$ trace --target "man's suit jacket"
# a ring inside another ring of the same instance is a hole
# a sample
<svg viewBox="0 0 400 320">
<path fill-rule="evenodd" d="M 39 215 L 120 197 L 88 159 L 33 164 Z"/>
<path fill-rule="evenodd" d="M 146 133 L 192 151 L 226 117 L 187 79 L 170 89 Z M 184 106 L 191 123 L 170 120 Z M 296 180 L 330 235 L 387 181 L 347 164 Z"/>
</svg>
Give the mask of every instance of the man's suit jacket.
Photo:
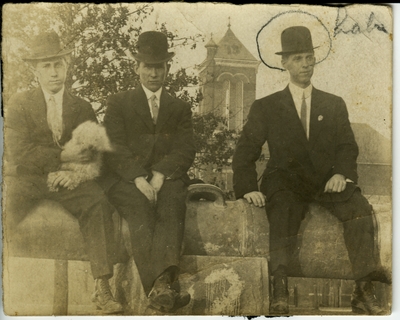
<svg viewBox="0 0 400 320">
<path fill-rule="evenodd" d="M 107 154 L 106 161 L 110 172 L 107 176 L 105 184 L 106 189 L 121 179 L 127 182 L 131 182 L 137 177 L 150 175 L 152 170 L 157 171 L 165 175 L 166 179 L 181 179 L 187 183 L 189 179 L 187 173 L 195 157 L 195 150 L 191 117 L 191 108 L 187 103 L 172 97 L 163 89 L 160 98 L 160 103 L 157 124 L 153 124 L 147 98 L 143 89 L 140 85 L 137 89 L 119 93 L 109 97 L 104 123 L 111 141 L 116 149 L 113 153 Z"/>
<path fill-rule="evenodd" d="M 357 183 L 357 164 L 358 148 L 348 118 L 347 108 L 342 98 L 316 89 L 312 88 L 309 138 L 308 140 L 296 110 L 294 102 L 288 86 L 282 91 L 277 92 L 254 102 L 250 111 L 249 116 L 237 145 L 233 160 L 234 186 L 236 196 L 240 197 L 249 192 L 258 190 L 255 161 L 259 158 L 263 144 L 267 141 L 270 153 L 270 157 L 263 175 L 263 179 L 260 189 L 268 198 L 278 190 L 288 190 L 314 197 L 322 193 L 325 184 L 334 174 L 338 173 Z M 334 195 L 335 199 L 348 198 L 356 188 L 355 184 L 348 184 L 344 193 Z"/>
<path fill-rule="evenodd" d="M 39 174 L 44 175 L 50 172 L 57 170 L 60 164 L 60 157 L 61 149 L 53 140 L 52 134 L 47 122 L 47 108 L 43 92 L 40 88 L 16 94 L 10 100 L 6 105 L 5 112 L 5 153 L 8 165 L 7 173 L 14 174 Z M 78 125 L 88 120 L 97 121 L 95 114 L 91 106 L 87 101 L 72 95 L 65 90 L 63 97 L 63 120 L 64 128 L 62 136 L 59 142 L 61 146 L 70 140 L 72 132 Z"/>
</svg>

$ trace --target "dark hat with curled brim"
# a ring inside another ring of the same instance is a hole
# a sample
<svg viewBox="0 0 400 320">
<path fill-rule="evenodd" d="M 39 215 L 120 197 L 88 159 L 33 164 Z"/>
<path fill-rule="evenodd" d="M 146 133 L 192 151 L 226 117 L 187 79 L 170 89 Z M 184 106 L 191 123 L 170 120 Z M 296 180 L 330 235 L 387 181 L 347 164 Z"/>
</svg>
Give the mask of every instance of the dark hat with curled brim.
<svg viewBox="0 0 400 320">
<path fill-rule="evenodd" d="M 155 31 L 148 31 L 139 35 L 137 43 L 137 53 L 133 54 L 134 59 L 138 61 L 144 62 L 150 64 L 155 64 L 165 62 L 170 60 L 175 56 L 175 52 L 168 52 L 168 43 L 166 35 L 164 33 Z"/>
<path fill-rule="evenodd" d="M 301 26 L 295 26 L 287 28 L 283 31 L 281 35 L 281 39 L 282 51 L 275 53 L 278 55 L 294 54 L 298 53 L 313 52 L 315 48 L 319 48 L 313 46 L 311 34 L 308 28 Z"/>
<path fill-rule="evenodd" d="M 62 44 L 58 35 L 55 31 L 50 31 L 41 33 L 34 38 L 29 47 L 30 51 L 29 56 L 24 57 L 23 60 L 28 61 L 33 61 L 51 59 L 64 56 L 72 52 L 75 48 L 67 48 Z"/>
</svg>

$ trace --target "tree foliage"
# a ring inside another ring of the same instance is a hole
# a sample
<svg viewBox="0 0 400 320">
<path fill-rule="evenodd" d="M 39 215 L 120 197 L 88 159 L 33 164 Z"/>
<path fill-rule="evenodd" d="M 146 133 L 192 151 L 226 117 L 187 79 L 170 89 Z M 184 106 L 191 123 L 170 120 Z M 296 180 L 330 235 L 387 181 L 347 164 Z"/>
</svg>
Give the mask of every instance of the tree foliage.
<svg viewBox="0 0 400 320">
<path fill-rule="evenodd" d="M 230 166 L 231 159 L 233 154 L 238 134 L 235 130 L 229 130 L 225 129 L 225 125 L 226 119 L 216 115 L 209 113 L 204 115 L 195 114 L 193 118 L 194 122 L 195 140 L 196 146 L 199 154 L 194 163 L 194 168 L 201 170 L 204 165 L 216 165 L 217 169 L 221 169 L 225 166 Z"/>
<path fill-rule="evenodd" d="M 4 82 L 3 98 L 5 102 L 15 92 L 29 89 L 38 85 L 27 64 L 21 62 L 21 58 L 29 53 L 29 44 L 31 39 L 40 32 L 51 29 L 58 33 L 66 46 L 74 49 L 65 86 L 73 93 L 90 102 L 101 120 L 105 110 L 107 97 L 118 92 L 135 88 L 140 81 L 134 71 L 134 62 L 130 54 L 135 51 L 137 38 L 142 31 L 142 24 L 152 13 L 154 9 L 151 4 L 104 4 L 100 5 L 79 3 L 36 3 L 34 4 L 5 5 L 3 12 L 3 40 Z M 233 152 L 232 142 L 236 139 L 235 131 L 225 130 L 224 119 L 211 114 L 201 115 L 195 114 L 193 120 L 198 153 L 194 167 L 200 169 L 203 165 L 214 164 L 220 167 L 228 164 Z M 166 88 L 170 94 L 189 103 L 195 111 L 202 97 L 200 96 L 198 77 L 189 73 L 183 68 L 174 68 L 178 70 L 169 74 L 166 80 Z M 203 35 L 196 34 L 189 37 L 183 37 L 168 30 L 166 23 L 156 25 L 158 30 L 166 34 L 171 48 L 184 47 L 189 51 L 195 48 Z"/>
</svg>

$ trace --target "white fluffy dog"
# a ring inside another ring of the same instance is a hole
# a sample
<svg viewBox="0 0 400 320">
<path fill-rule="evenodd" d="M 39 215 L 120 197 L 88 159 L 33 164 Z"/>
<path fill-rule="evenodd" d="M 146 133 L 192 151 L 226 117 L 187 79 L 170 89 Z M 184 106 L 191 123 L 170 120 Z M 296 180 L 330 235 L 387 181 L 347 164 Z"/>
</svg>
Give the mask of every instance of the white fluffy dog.
<svg viewBox="0 0 400 320">
<path fill-rule="evenodd" d="M 77 187 L 80 183 L 99 177 L 102 163 L 102 153 L 107 152 L 112 152 L 113 148 L 109 139 L 106 133 L 106 129 L 102 126 L 92 121 L 86 121 L 78 126 L 72 133 L 72 138 L 64 145 L 63 149 L 78 154 L 85 150 L 93 150 L 93 157 L 91 161 L 83 163 L 73 162 L 63 162 L 59 170 L 48 174 L 47 184 L 50 191 L 56 192 L 59 188 L 53 186 L 54 181 L 59 178 L 68 178 L 71 182 L 66 189 L 72 190 Z"/>
</svg>

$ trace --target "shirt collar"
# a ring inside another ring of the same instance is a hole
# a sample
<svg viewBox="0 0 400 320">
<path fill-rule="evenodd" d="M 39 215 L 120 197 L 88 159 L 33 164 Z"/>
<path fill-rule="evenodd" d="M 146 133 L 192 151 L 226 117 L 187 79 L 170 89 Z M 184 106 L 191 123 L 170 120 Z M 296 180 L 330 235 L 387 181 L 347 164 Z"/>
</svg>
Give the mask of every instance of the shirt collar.
<svg viewBox="0 0 400 320">
<path fill-rule="evenodd" d="M 61 90 L 55 94 L 51 94 L 46 91 L 42 89 L 45 99 L 46 103 L 48 102 L 51 96 L 55 96 L 54 97 L 56 104 L 57 105 L 62 105 L 63 96 L 65 89 L 64 85 Z"/>
<path fill-rule="evenodd" d="M 303 91 L 306 99 L 310 97 L 311 96 L 312 88 L 312 84 L 305 88 L 302 88 L 298 86 L 291 82 L 289 82 L 289 89 L 293 97 L 297 99 L 302 99 L 303 95 Z"/>
<path fill-rule="evenodd" d="M 148 89 L 142 84 L 142 87 L 146 95 L 148 101 L 154 94 L 156 97 L 158 102 L 159 100 L 160 102 L 161 91 L 162 93 L 162 87 L 161 87 L 155 92 L 152 91 Z"/>
</svg>

